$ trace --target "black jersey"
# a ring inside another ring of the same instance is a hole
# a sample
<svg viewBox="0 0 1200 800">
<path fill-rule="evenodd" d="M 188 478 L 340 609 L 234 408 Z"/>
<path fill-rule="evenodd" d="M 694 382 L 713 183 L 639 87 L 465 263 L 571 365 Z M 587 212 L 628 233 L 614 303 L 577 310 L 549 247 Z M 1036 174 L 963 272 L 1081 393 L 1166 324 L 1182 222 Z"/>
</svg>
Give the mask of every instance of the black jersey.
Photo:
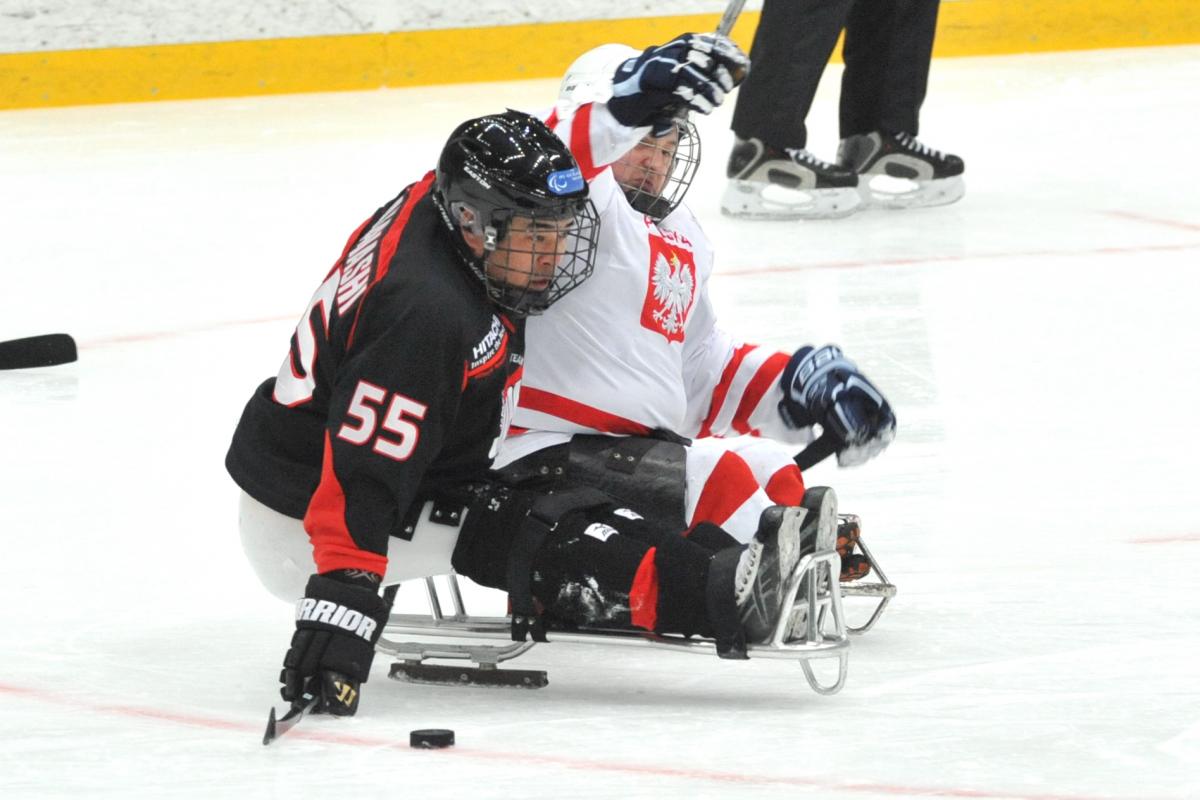
<svg viewBox="0 0 1200 800">
<path fill-rule="evenodd" d="M 481 283 L 462 263 L 430 197 L 432 172 L 376 212 L 353 235 L 299 323 L 278 376 L 263 383 L 246 405 L 225 461 L 231 476 L 249 495 L 280 513 L 302 519 L 312 541 L 318 571 L 361 569 L 384 574 L 389 535 L 398 533 L 413 504 L 485 476 L 516 404 L 523 358 L 523 320 L 511 320 L 491 306 Z"/>
</svg>

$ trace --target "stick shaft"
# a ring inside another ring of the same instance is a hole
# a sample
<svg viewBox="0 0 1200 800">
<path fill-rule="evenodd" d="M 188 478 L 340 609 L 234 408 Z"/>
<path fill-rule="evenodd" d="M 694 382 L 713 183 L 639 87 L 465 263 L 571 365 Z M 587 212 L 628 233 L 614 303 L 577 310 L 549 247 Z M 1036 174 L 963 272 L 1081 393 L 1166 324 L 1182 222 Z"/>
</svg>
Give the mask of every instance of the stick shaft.
<svg viewBox="0 0 1200 800">
<path fill-rule="evenodd" d="M 726 37 L 729 35 L 742 11 L 746 0 L 731 0 L 727 5 L 721 20 L 715 32 Z"/>
</svg>

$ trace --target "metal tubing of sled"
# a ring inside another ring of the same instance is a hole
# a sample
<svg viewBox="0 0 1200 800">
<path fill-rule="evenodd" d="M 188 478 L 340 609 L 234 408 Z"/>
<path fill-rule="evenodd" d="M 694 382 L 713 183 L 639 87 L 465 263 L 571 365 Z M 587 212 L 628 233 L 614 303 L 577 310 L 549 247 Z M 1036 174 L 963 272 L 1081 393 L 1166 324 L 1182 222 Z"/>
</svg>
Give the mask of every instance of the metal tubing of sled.
<svg viewBox="0 0 1200 800">
<path fill-rule="evenodd" d="M 866 623 L 858 627 L 847 625 L 848 633 L 856 635 L 864 634 L 871 629 L 881 616 L 891 599 L 896 595 L 897 589 L 889 580 L 860 535 L 857 544 L 873 570 L 878 577 L 877 581 L 866 583 L 851 582 L 841 586 L 842 595 L 848 597 L 875 597 L 880 599 Z M 854 514 L 841 514 L 838 519 L 842 522 L 853 523 L 862 531 L 861 518 Z"/>
<path fill-rule="evenodd" d="M 770 642 L 748 646 L 747 653 L 753 658 L 799 660 L 809 686 L 820 695 L 834 694 L 843 687 L 847 674 L 849 641 L 838 579 L 841 559 L 834 551 L 802 557 L 785 588 L 786 605 L 793 610 L 782 615 Z M 534 642 L 512 642 L 510 618 L 471 616 L 466 612 L 456 574 L 445 575 L 455 610 L 453 617 L 443 614 L 434 576 L 425 578 L 430 614 L 391 614 L 376 649 L 410 664 L 419 664 L 427 659 L 469 660 L 488 670 L 533 648 Z M 716 656 L 716 644 L 710 640 L 627 629 L 591 629 L 587 631 L 547 631 L 547 641 L 649 647 Z M 838 658 L 838 678 L 831 684 L 821 684 L 808 663 L 809 659 Z M 805 590 L 804 607 L 816 612 L 807 614 L 803 634 L 787 638 L 801 584 Z M 397 640 L 402 637 L 502 640 L 505 644 L 435 644 L 428 642 Z"/>
<path fill-rule="evenodd" d="M 446 619 L 432 626 L 428 617 L 416 614 L 394 614 L 385 629 L 386 636 L 380 640 L 378 647 L 384 653 L 400 658 L 415 657 L 404 646 L 415 644 L 393 641 L 392 636 L 414 636 L 500 640 L 511 640 L 511 623 L 508 617 L 473 617 L 468 620 Z M 586 632 L 564 631 L 547 631 L 547 642 L 560 642 L 669 648 L 682 652 L 716 655 L 715 644 L 708 640 L 622 629 L 593 629 Z M 772 645 L 748 645 L 748 652 L 756 658 L 795 659 L 810 657 L 832 657 L 849 645 L 848 639 L 827 638 L 819 642 L 788 642 L 776 647 Z M 448 645 L 441 648 L 420 643 L 419 648 L 426 653 L 426 658 L 470 658 L 466 653 L 454 649 L 460 647 L 469 649 L 470 645 Z M 523 648 L 521 652 L 533 646 L 534 642 L 510 643 L 511 648 Z M 508 659 L 521 654 L 514 652 Z"/>
</svg>

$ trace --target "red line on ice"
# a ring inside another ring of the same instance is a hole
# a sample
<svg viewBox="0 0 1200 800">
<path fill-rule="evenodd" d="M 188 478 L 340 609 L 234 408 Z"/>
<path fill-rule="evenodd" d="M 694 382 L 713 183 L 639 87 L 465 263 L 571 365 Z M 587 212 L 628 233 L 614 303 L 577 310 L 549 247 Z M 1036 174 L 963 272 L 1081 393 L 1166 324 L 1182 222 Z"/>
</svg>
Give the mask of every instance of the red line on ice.
<svg viewBox="0 0 1200 800">
<path fill-rule="evenodd" d="M 1184 230 L 1191 231 L 1200 231 L 1200 224 L 1196 224 L 1174 220 L 1155 217 L 1140 214 L 1133 212 L 1118 210 L 1112 210 L 1104 212 L 1107 216 L 1141 222 Z"/>
<path fill-rule="evenodd" d="M 1168 544 L 1186 542 L 1200 542 L 1200 533 L 1195 533 L 1191 534 L 1184 534 L 1149 537 L 1141 537 L 1128 540 L 1134 544 Z"/>
<path fill-rule="evenodd" d="M 1192 244 L 1150 245 L 1140 246 L 1119 246 L 1060 251 L 1052 250 L 1037 250 L 936 256 L 916 256 L 907 258 L 855 261 L 832 261 L 780 266 L 719 271 L 715 273 L 715 277 L 735 277 L 825 269 L 855 269 L 888 266 L 903 266 L 920 264 L 957 263 L 972 261 L 1039 257 L 1077 257 L 1119 255 L 1182 251 L 1200 249 L 1200 243 Z"/>
<path fill-rule="evenodd" d="M 816 788 L 832 793 L 863 793 L 908 796 L 971 798 L 978 800 L 1099 800 L 1091 796 L 1056 794 L 1025 794 L 1013 792 L 866 783 L 841 783 L 827 780 L 789 776 L 768 776 L 628 763 L 603 762 L 549 755 L 479 750 L 459 747 L 442 751 L 413 751 L 408 745 L 391 739 L 326 731 L 300 726 L 288 732 L 287 738 L 341 745 L 349 745 L 394 750 L 414 756 L 427 756 L 541 765 L 601 773 L 644 775 L 731 784 L 790 786 Z M 0 695 L 8 695 L 105 715 L 169 722 L 185 726 L 260 735 L 265 725 L 260 724 L 130 705 L 94 702 L 33 688 L 0 683 Z"/>
<path fill-rule="evenodd" d="M 737 269 L 715 273 L 716 277 L 739 277 L 829 269 L 853 269 L 924 264 L 955 263 L 983 260 L 1041 257 L 1067 257 L 1121 255 L 1182 251 L 1200 249 L 1200 244 L 1187 244 L 1110 247 L 1067 251 L 1039 250 L 940 256 L 917 256 L 905 258 L 853 261 L 830 261 L 757 268 Z M 144 342 L 215 331 L 240 326 L 294 320 L 291 315 L 227 321 L 181 329 L 111 336 L 82 341 L 79 346 L 84 349 L 130 343 Z"/>
</svg>

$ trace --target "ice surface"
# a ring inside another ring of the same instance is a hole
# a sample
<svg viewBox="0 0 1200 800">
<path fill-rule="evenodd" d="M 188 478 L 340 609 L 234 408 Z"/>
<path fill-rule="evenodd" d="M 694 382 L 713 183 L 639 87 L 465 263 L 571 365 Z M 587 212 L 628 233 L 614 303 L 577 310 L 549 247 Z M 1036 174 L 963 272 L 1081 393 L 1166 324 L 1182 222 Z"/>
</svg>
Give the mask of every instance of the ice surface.
<svg viewBox="0 0 1200 800">
<path fill-rule="evenodd" d="M 550 687 L 536 692 L 422 687 L 390 682 L 381 658 L 354 720 L 309 718 L 271 749 L 259 744 L 292 614 L 260 588 L 242 558 L 235 525 L 236 492 L 221 465 L 228 438 L 251 388 L 277 368 L 296 318 L 356 224 L 426 169 L 455 122 L 508 104 L 533 109 L 552 102 L 553 82 L 11 112 L 0 115 L 0 340 L 63 329 L 81 342 L 77 365 L 0 374 L 0 797 L 93 797 L 717 797 L 1183 798 L 1200 796 L 1200 510 L 1196 502 L 1200 341 L 1200 169 L 1191 117 L 1200 105 L 1200 47 L 938 61 L 923 116 L 922 139 L 966 158 L 967 198 L 955 206 L 814 223 L 739 223 L 719 216 L 729 108 L 702 122 L 707 158 L 690 198 L 718 248 L 717 300 L 726 326 L 751 340 L 782 347 L 837 341 L 891 397 L 900 418 L 900 438 L 882 458 L 854 471 L 817 466 L 809 482 L 833 484 L 901 592 L 875 630 L 854 642 L 846 690 L 830 698 L 809 692 L 796 665 L 567 644 L 537 647 L 512 666 L 550 670 Z M 834 156 L 837 69 L 830 70 L 810 119 L 814 152 Z M 409 751 L 408 730 L 453 727 L 459 746 L 445 752 Z"/>
</svg>

